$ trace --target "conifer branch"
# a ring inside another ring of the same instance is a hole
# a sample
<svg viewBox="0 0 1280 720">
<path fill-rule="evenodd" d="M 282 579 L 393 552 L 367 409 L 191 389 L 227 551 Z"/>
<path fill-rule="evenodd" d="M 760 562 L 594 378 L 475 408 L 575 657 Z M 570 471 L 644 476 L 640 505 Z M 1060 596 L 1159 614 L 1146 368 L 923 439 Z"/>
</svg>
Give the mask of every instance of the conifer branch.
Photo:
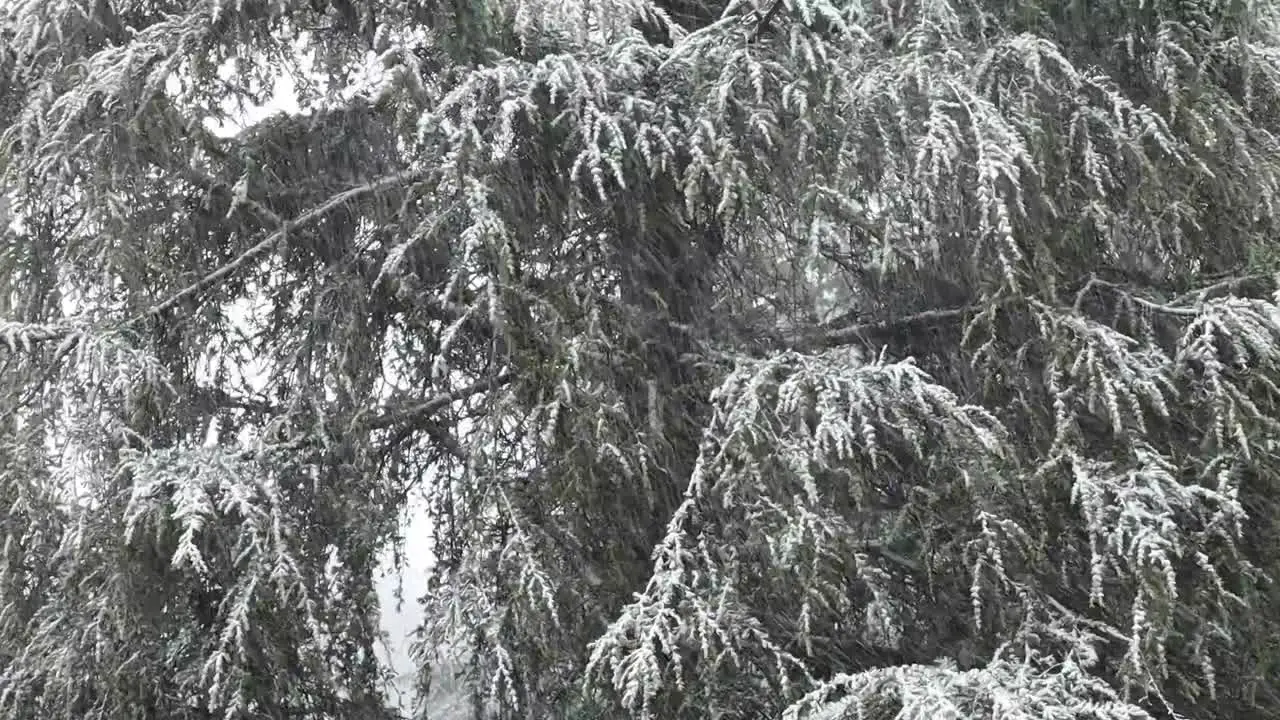
<svg viewBox="0 0 1280 720">
<path fill-rule="evenodd" d="M 1084 299 L 1093 288 L 1100 287 L 1107 288 L 1117 292 L 1127 299 L 1141 306 L 1150 310 L 1170 315 L 1189 317 L 1197 315 L 1199 310 L 1192 307 L 1180 307 L 1149 300 L 1138 295 L 1129 288 L 1100 278 L 1095 275 L 1091 275 L 1082 288 L 1077 292 L 1074 307 L 1079 310 Z"/>
</svg>

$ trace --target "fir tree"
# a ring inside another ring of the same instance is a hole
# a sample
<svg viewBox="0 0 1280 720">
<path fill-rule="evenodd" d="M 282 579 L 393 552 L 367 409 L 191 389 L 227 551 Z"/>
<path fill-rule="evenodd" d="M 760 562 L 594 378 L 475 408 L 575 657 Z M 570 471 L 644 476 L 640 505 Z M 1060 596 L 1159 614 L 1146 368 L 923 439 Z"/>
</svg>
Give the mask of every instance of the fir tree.
<svg viewBox="0 0 1280 720">
<path fill-rule="evenodd" d="M 1280 320 L 1273 206 L 1280 197 L 1280 8 L 1251 0 L 1000 2 L 993 0 L 467 0 L 12 0 L 0 14 L 0 351 L 0 718 L 385 718 L 372 578 L 380 551 L 396 546 L 407 497 L 428 497 L 436 557 L 419 640 L 423 686 L 456 671 L 477 718 L 1268 718 L 1278 716 L 1275 582 L 1280 525 Z M 277 114 L 231 135 L 213 130 L 240 104 L 261 104 L 284 74 L 295 77 L 303 114 Z"/>
</svg>

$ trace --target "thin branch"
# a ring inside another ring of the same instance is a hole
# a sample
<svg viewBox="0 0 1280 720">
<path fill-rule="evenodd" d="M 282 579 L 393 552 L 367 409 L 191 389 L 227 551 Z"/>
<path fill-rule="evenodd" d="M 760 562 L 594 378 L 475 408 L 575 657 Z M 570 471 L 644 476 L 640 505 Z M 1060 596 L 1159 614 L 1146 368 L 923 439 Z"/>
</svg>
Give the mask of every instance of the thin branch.
<svg viewBox="0 0 1280 720">
<path fill-rule="evenodd" d="M 424 401 L 399 408 L 390 409 L 363 422 L 364 427 L 370 429 L 386 429 L 402 423 L 417 421 L 430 416 L 455 402 L 487 391 L 491 391 L 510 383 L 516 375 L 511 371 L 504 371 L 492 377 L 453 391 L 440 394 Z"/>
<path fill-rule="evenodd" d="M 860 546 L 863 551 L 876 554 L 893 564 L 911 573 L 918 573 L 922 571 L 920 563 L 904 556 L 887 547 L 885 543 L 874 541 L 870 541 Z"/>
<path fill-rule="evenodd" d="M 1065 606 L 1050 594 L 1020 584 L 1019 588 L 1030 595 L 1040 599 L 1064 616 L 1089 627 L 1114 640 L 1124 643 L 1128 643 L 1130 638 L 1109 624 L 1089 618 Z"/>
<path fill-rule="evenodd" d="M 789 344 L 793 349 L 810 351 L 828 349 L 859 340 L 863 340 L 921 326 L 926 326 L 940 322 L 957 320 L 970 313 L 979 311 L 977 306 L 963 306 L 955 308 L 931 310 L 884 321 L 856 324 L 837 329 L 817 332 L 801 332 L 791 337 Z"/>
<path fill-rule="evenodd" d="M 401 171 L 337 194 L 320 204 L 290 220 L 284 220 L 268 208 L 253 200 L 245 200 L 240 203 L 278 227 L 274 231 L 227 263 L 148 309 L 145 313 L 124 323 L 124 327 L 136 325 L 148 317 L 153 317 L 173 308 L 188 299 L 224 281 L 257 260 L 294 229 L 312 223 L 352 200 L 365 195 L 416 182 L 428 175 L 423 171 Z M 0 344 L 14 354 L 20 350 L 29 352 L 37 345 L 66 338 L 83 331 L 66 324 L 38 324 L 0 321 Z M 179 175 L 198 187 L 215 187 L 217 182 L 189 167 Z"/>
<path fill-rule="evenodd" d="M 1150 310 L 1176 316 L 1191 317 L 1199 315 L 1201 311 L 1198 306 L 1211 299 L 1224 295 L 1252 290 L 1249 286 L 1260 285 L 1256 289 L 1263 292 L 1275 282 L 1273 276 L 1260 274 L 1229 278 L 1183 294 L 1168 303 L 1161 303 L 1138 296 L 1134 289 L 1125 285 L 1101 279 L 1092 273 L 1082 288 L 1076 293 L 1074 308 L 1079 310 L 1087 293 L 1095 287 L 1105 287 L 1113 290 L 1136 303 Z"/>
<path fill-rule="evenodd" d="M 356 198 L 395 187 L 413 183 L 426 177 L 423 171 L 402 171 L 349 190 L 339 193 L 328 200 L 288 221 L 281 220 L 270 210 L 253 201 L 244 201 L 243 204 L 279 223 L 279 227 L 262 240 L 226 264 L 220 267 L 193 284 L 181 290 L 149 309 L 148 315 L 154 316 L 173 308 L 182 302 L 223 281 L 253 262 L 287 235 L 289 231 L 309 224 Z"/>
<path fill-rule="evenodd" d="M 428 435 L 438 444 L 451 455 L 464 464 L 469 461 L 470 455 L 454 435 L 439 422 L 433 419 L 428 419 L 423 428 Z"/>
<path fill-rule="evenodd" d="M 1247 285 L 1265 283 L 1272 286 L 1275 282 L 1275 277 L 1269 274 L 1256 274 L 1226 279 L 1212 284 L 1203 288 L 1186 293 L 1174 299 L 1171 304 L 1176 305 L 1182 305 L 1190 303 L 1201 303 L 1218 296 L 1240 291 Z"/>
<path fill-rule="evenodd" d="M 1113 290 L 1125 298 L 1150 310 L 1176 316 L 1195 316 L 1199 314 L 1199 310 L 1195 308 L 1181 307 L 1161 303 L 1146 299 L 1138 295 L 1131 289 L 1122 285 L 1101 279 L 1094 275 L 1090 275 L 1088 281 L 1076 294 L 1074 308 L 1078 311 L 1089 291 L 1097 287 L 1103 287 Z"/>
</svg>

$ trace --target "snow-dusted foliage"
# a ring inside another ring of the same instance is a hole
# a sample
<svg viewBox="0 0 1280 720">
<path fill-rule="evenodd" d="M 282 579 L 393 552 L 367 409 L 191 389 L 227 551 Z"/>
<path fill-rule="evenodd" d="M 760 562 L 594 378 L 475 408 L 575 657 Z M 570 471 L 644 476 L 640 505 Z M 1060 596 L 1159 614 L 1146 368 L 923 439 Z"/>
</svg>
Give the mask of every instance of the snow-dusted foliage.
<svg viewBox="0 0 1280 720">
<path fill-rule="evenodd" d="M 370 717 L 384 715 L 371 575 L 412 493 L 426 496 L 436 555 L 419 641 L 423 681 L 464 687 L 481 718 L 1261 718 L 1279 715 L 1275 548 L 1280 541 L 1280 307 L 1275 218 L 1280 189 L 1280 9 L 1270 2 L 958 0 L 374 0 L 16 0 L 0 9 L 0 498 L 0 717 Z M 227 128 L 289 79 L 299 110 Z"/>
</svg>

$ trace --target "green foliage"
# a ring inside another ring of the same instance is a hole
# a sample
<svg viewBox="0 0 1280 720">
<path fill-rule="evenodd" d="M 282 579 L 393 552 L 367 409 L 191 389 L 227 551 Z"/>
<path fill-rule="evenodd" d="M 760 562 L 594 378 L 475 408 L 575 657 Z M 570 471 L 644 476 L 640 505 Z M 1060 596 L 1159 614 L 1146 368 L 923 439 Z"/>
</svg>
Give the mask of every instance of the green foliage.
<svg viewBox="0 0 1280 720">
<path fill-rule="evenodd" d="M 435 554 L 419 643 L 424 688 L 457 670 L 478 717 L 843 718 L 1280 716 L 1273 611 L 1280 428 L 1280 312 L 1273 246 L 1280 188 L 1280 12 L 1272 3 L 1207 0 L 1048 3 L 983 0 L 575 1 L 19 0 L 0 13 L 0 185 L 16 222 L 0 230 L 0 498 L 0 709 L 0 717 L 340 717 L 389 715 L 375 658 L 374 568 L 415 492 L 426 498 Z M 304 113 L 273 115 L 233 135 L 214 130 L 243 104 L 260 104 L 289 75 Z"/>
</svg>

